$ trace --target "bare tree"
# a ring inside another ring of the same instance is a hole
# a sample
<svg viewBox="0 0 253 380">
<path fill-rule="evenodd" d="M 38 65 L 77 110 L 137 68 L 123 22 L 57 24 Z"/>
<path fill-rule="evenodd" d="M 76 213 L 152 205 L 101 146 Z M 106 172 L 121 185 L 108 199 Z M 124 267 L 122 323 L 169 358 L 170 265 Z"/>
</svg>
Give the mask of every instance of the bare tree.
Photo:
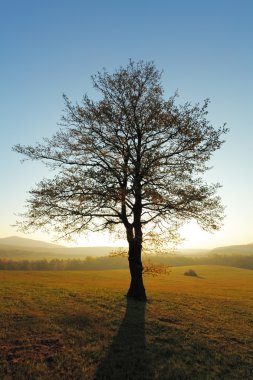
<svg viewBox="0 0 253 380">
<path fill-rule="evenodd" d="M 100 231 L 108 229 L 112 231 L 123 226 L 129 246 L 128 255 L 131 281 L 127 296 L 143 300 L 147 299 L 142 277 L 143 268 L 141 257 L 143 241 L 143 232 L 149 229 L 164 231 L 182 222 L 195 219 L 204 230 L 214 230 L 219 228 L 223 215 L 223 210 L 216 192 L 219 184 L 207 185 L 200 176 L 208 169 L 206 164 L 215 150 L 219 149 L 222 143 L 221 136 L 228 131 L 225 126 L 215 129 L 206 118 L 207 114 L 208 100 L 204 101 L 203 105 L 187 103 L 183 105 L 176 105 L 176 95 L 165 101 L 161 81 L 161 75 L 152 62 L 131 62 L 127 65 L 110 74 L 105 70 L 92 77 L 94 87 L 100 94 L 100 100 L 94 101 L 85 95 L 80 104 L 73 104 L 64 94 L 65 108 L 60 130 L 50 139 L 44 139 L 42 143 L 34 146 L 15 146 L 14 150 L 33 160 L 39 160 L 55 170 L 57 175 L 52 179 L 44 179 L 30 192 L 25 217 L 20 223 L 25 230 L 32 228 L 39 229 L 49 226 L 62 236 L 67 236 L 84 231 Z"/>
</svg>

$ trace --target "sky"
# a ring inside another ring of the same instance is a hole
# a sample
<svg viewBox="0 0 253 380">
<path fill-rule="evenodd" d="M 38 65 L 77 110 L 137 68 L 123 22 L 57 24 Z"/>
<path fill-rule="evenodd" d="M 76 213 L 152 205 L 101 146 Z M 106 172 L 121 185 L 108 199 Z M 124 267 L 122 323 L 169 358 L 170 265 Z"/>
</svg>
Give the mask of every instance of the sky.
<svg viewBox="0 0 253 380">
<path fill-rule="evenodd" d="M 0 165 L 1 175 L 0 198 L 0 238 L 12 235 L 51 241 L 53 237 L 40 232 L 26 235 L 17 231 L 14 225 L 18 214 L 23 211 L 28 191 L 45 176 L 52 175 L 39 163 L 20 163 L 21 157 L 10 148 L 17 143 L 27 145 L 40 141 L 42 137 L 49 137 L 57 131 L 64 104 L 61 94 L 66 93 L 73 102 L 79 101 L 86 92 L 91 98 L 96 96 L 90 79 L 91 75 L 104 68 L 111 72 L 133 60 L 153 61 L 158 69 L 163 71 L 162 81 L 167 98 L 176 91 L 180 92 L 179 102 L 201 102 L 206 98 L 210 98 L 209 119 L 216 128 L 226 123 L 230 130 L 225 143 L 215 154 L 210 163 L 214 167 L 206 175 L 208 183 L 219 182 L 224 186 L 218 191 L 226 208 L 226 216 L 222 229 L 212 234 L 202 232 L 193 221 L 181 230 L 184 239 L 183 248 L 211 248 L 224 245 L 253 243 L 253 237 L 253 86 L 253 0 L 177 0 L 130 0 L 126 1 L 112 0 L 45 0 L 41 1 L 27 0 L 0 0 L 0 66 Z M 99 235 L 90 235 L 76 240 L 73 244 L 86 245 L 118 244 L 107 236 Z"/>
</svg>

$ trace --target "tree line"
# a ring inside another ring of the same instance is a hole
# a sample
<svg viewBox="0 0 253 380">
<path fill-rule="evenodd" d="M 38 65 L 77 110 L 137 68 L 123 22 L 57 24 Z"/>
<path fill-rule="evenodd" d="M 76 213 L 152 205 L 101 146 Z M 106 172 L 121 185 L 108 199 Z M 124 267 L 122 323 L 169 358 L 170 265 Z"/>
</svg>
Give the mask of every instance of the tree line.
<svg viewBox="0 0 253 380">
<path fill-rule="evenodd" d="M 124 257 L 103 257 L 95 258 L 87 257 L 85 260 L 81 259 L 55 259 L 49 260 L 45 259 L 39 260 L 14 260 L 3 258 L 0 259 L 0 270 L 22 270 L 26 271 L 30 270 L 39 271 L 64 271 L 97 270 L 127 269 L 128 265 Z M 221 265 L 253 270 L 253 255 L 222 255 L 214 254 L 209 256 L 199 257 L 189 257 L 173 255 L 174 256 L 153 256 L 151 260 L 144 260 L 144 274 L 146 266 L 148 273 L 153 264 L 159 267 L 159 265 L 172 266 L 208 265 Z"/>
</svg>

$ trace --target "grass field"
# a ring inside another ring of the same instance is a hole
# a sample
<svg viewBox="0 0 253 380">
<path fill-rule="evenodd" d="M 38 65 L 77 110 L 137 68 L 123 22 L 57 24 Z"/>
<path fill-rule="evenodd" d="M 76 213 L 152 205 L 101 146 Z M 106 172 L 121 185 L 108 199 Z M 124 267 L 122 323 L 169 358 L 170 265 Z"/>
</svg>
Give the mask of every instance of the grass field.
<svg viewBox="0 0 253 380">
<path fill-rule="evenodd" d="M 9 380 L 45 379 L 49 380 L 80 379 L 131 379 L 135 380 L 156 379 L 253 379 L 253 271 L 219 266 L 195 266 L 199 277 L 188 277 L 183 275 L 189 267 L 173 268 L 170 274 L 155 278 L 144 278 L 149 301 L 145 304 L 127 301 L 123 296 L 129 284 L 129 276 L 127 271 L 71 272 L 26 272 L 4 271 L 0 272 L 0 379 Z"/>
</svg>

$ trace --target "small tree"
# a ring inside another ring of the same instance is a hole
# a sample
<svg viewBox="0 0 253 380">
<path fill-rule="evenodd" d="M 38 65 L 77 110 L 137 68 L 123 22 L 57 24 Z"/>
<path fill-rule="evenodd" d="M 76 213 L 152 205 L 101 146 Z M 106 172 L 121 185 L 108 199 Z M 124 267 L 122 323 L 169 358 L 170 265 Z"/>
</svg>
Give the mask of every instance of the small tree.
<svg viewBox="0 0 253 380">
<path fill-rule="evenodd" d="M 227 130 L 224 125 L 217 130 L 206 120 L 208 101 L 204 101 L 203 105 L 187 103 L 183 105 L 177 105 L 174 96 L 165 101 L 161 81 L 161 75 L 152 62 L 145 63 L 141 61 L 137 63 L 130 61 L 126 68 L 121 68 L 112 74 L 104 71 L 92 77 L 94 87 L 100 94 L 100 100 L 94 102 L 85 94 L 81 104 L 73 104 L 64 94 L 65 108 L 60 130 L 50 139 L 44 139 L 42 143 L 34 146 L 15 146 L 14 150 L 23 154 L 30 159 L 42 161 L 57 173 L 53 179 L 44 179 L 31 191 L 26 214 L 20 225 L 24 230 L 44 228 L 49 226 L 62 236 L 67 237 L 87 230 L 94 231 L 111 230 L 123 226 L 129 246 L 128 255 L 131 281 L 127 296 L 143 300 L 147 299 L 142 277 L 143 268 L 141 257 L 144 231 L 152 230 L 161 232 L 193 218 L 206 230 L 218 230 L 223 214 L 223 209 L 216 194 L 218 184 L 208 186 L 199 176 L 207 170 L 206 163 L 214 151 L 220 148 L 222 142 L 221 137 Z"/>
</svg>

